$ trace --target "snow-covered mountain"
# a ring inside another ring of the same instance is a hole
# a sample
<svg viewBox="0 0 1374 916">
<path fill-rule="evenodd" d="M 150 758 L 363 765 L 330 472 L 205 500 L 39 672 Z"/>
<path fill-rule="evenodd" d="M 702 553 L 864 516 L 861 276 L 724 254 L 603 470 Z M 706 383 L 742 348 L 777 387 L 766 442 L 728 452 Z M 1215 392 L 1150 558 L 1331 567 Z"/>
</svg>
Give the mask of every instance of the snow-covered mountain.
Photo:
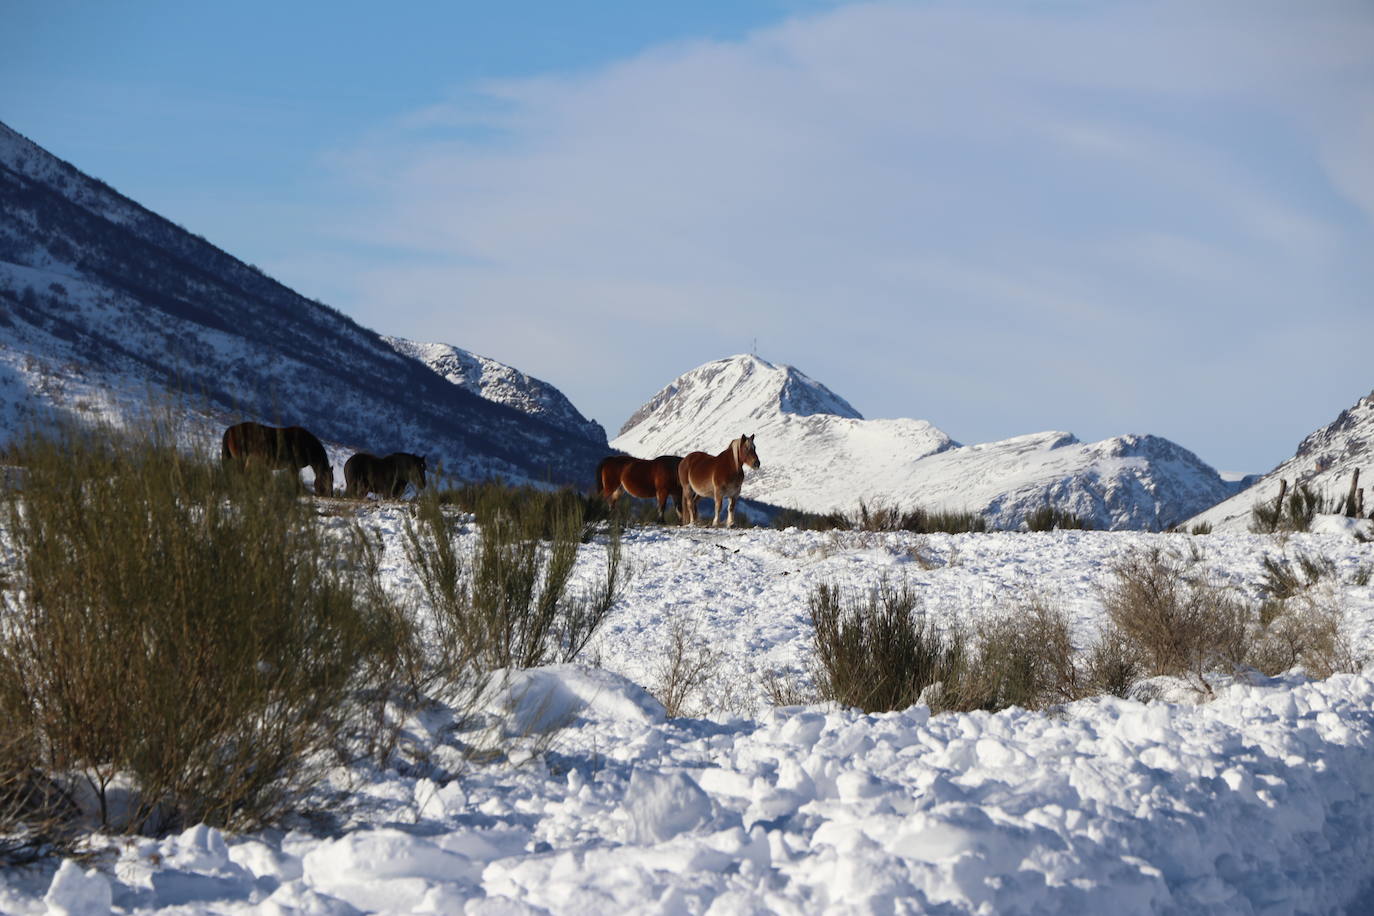
<svg viewBox="0 0 1374 916">
<path fill-rule="evenodd" d="M 791 366 L 776 366 L 755 356 L 743 355 L 711 362 L 685 373 L 657 394 L 627 421 L 611 446 L 634 455 L 683 454 L 696 450 L 718 453 L 741 434 L 754 434 L 762 463 L 758 471 L 748 471 L 744 494 L 751 499 L 794 508 L 853 508 L 860 492 L 889 492 L 912 475 L 916 461 L 957 444 L 930 423 L 920 420 L 866 420 L 841 397 Z"/>
<path fill-rule="evenodd" d="M 1160 530 L 1228 497 L 1234 491 L 1217 472 L 1187 450 L 1161 437 L 1128 435 L 1086 444 L 1065 432 L 1046 432 L 964 447 L 927 421 L 911 419 L 865 419 L 841 397 L 794 368 L 743 354 L 706 364 L 675 379 L 631 417 L 611 446 L 642 457 L 695 450 L 718 451 L 740 434 L 756 434 L 762 467 L 747 476 L 743 495 L 759 501 L 816 512 L 852 511 L 860 504 L 969 510 L 985 514 L 995 527 L 1016 527 L 1027 513 L 1048 504 L 1084 517 L 1100 528 Z"/>
<path fill-rule="evenodd" d="M 1299 444 L 1294 455 L 1242 492 L 1200 513 L 1190 524 L 1209 523 L 1216 531 L 1247 531 L 1251 522 L 1251 510 L 1256 503 L 1276 500 L 1284 480 L 1292 487 L 1302 483 L 1329 497 L 1345 496 L 1348 492 L 1353 472 L 1358 469 L 1361 473 L 1361 487 L 1366 491 L 1365 514 L 1374 513 L 1374 500 L 1368 495 L 1374 492 L 1374 390 L 1351 407 L 1342 411 L 1334 421 L 1310 434 Z"/>
<path fill-rule="evenodd" d="M 604 442 L 456 386 L 335 310 L 297 294 L 206 241 L 135 203 L 0 124 L 0 443 L 50 409 L 118 418 L 164 392 L 174 392 L 211 426 L 246 417 L 308 427 L 329 444 L 336 458 L 352 449 L 421 452 L 456 476 L 473 479 L 495 474 L 514 480 L 552 480 L 583 485 L 604 452 Z"/>
<path fill-rule="evenodd" d="M 600 424 L 583 416 L 560 390 L 548 383 L 530 376 L 504 363 L 448 344 L 419 342 L 384 335 L 383 339 L 399 353 L 418 360 L 428 366 L 446 380 L 488 400 L 509 406 L 604 447 L 607 442 L 605 430 Z"/>
</svg>

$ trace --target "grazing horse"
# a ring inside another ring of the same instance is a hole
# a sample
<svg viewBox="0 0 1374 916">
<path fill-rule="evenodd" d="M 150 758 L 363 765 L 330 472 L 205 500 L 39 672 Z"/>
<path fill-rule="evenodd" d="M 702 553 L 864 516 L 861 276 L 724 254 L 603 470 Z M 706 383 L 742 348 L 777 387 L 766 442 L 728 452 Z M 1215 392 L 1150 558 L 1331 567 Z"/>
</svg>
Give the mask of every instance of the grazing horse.
<svg viewBox="0 0 1374 916">
<path fill-rule="evenodd" d="M 733 527 L 737 501 L 744 478 L 744 466 L 761 467 L 752 435 L 743 435 L 730 443 L 723 452 L 715 456 L 699 451 L 690 453 L 683 458 L 679 467 L 679 481 L 682 488 L 683 524 L 696 524 L 698 496 L 707 496 L 714 500 L 713 527 L 718 526 L 722 503 L 727 497 L 730 501 L 726 527 Z"/>
<path fill-rule="evenodd" d="M 623 491 L 636 498 L 656 498 L 658 507 L 657 522 L 662 523 L 668 499 L 673 499 L 677 504 L 680 517 L 683 513 L 678 472 L 681 457 L 672 455 L 663 455 L 649 460 L 623 456 L 609 456 L 600 462 L 596 471 L 596 485 L 602 497 L 614 506 Z"/>
<path fill-rule="evenodd" d="M 222 460 L 226 463 L 235 462 L 242 466 L 262 461 L 268 468 L 298 470 L 309 465 L 314 472 L 314 489 L 317 496 L 333 496 L 333 472 L 324 447 L 318 438 L 302 427 L 294 426 L 283 428 L 267 426 L 253 422 L 243 422 L 227 428 L 222 438 Z"/>
<path fill-rule="evenodd" d="M 344 464 L 345 492 L 349 497 L 363 498 L 370 492 L 384 498 L 401 498 L 408 483 L 414 485 L 417 493 L 426 487 L 426 457 L 397 452 L 381 458 L 368 453 L 356 453 Z"/>
</svg>

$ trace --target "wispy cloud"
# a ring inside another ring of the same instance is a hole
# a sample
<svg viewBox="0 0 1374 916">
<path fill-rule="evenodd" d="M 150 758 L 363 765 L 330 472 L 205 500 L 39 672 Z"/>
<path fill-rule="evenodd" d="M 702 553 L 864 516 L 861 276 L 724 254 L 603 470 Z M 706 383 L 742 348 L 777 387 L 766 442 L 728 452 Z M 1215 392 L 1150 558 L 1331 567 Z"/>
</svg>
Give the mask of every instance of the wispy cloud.
<svg viewBox="0 0 1374 916">
<path fill-rule="evenodd" d="M 1374 55 L 1374 14 L 1365 3 L 1122 3 L 1038 7 L 887 3 L 850 6 L 795 18 L 734 43 L 696 42 L 657 48 L 590 73 L 462 87 L 453 98 L 399 117 L 338 162 L 375 200 L 350 230 L 363 242 L 428 253 L 438 264 L 357 262 L 358 317 L 384 329 L 466 345 L 550 378 L 611 428 L 677 372 L 760 341 L 761 355 L 802 366 L 871 415 L 926 415 L 965 441 L 1029 431 L 1042 420 L 1089 436 L 1143 430 L 1172 435 L 1218 463 L 1277 462 L 1299 437 L 1369 385 L 1358 369 L 1327 360 L 1301 378 L 1283 376 L 1282 336 L 1237 337 L 1239 320 L 1298 333 L 1307 320 L 1371 327 L 1369 245 L 1374 239 Z M 1238 426 L 1223 439 L 1195 393 L 1236 371 L 1253 373 L 1257 403 L 1231 405 Z M 1064 360 L 1104 375 L 1091 384 L 1062 369 Z M 988 403 L 988 391 L 1016 387 L 1014 403 Z"/>
</svg>

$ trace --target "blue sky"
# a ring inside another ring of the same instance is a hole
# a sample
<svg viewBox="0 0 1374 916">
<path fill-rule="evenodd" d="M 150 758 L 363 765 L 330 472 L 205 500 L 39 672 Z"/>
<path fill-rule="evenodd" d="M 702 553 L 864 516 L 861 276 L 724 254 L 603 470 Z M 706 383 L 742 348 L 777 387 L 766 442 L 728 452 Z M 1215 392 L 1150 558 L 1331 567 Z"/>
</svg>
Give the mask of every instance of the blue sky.
<svg viewBox="0 0 1374 916">
<path fill-rule="evenodd" d="M 801 368 L 871 416 L 919 416 L 970 444 L 1054 427 L 1090 440 L 1128 432 L 1164 434 L 1224 470 L 1264 471 L 1290 455 L 1301 438 L 1374 387 L 1374 10 L 1368 2 L 870 3 L 740 2 L 547 4 L 8 3 L 0 39 L 0 120 L 128 195 L 379 332 L 459 344 L 551 381 L 611 432 L 673 376 L 718 356 L 747 351 Z"/>
</svg>

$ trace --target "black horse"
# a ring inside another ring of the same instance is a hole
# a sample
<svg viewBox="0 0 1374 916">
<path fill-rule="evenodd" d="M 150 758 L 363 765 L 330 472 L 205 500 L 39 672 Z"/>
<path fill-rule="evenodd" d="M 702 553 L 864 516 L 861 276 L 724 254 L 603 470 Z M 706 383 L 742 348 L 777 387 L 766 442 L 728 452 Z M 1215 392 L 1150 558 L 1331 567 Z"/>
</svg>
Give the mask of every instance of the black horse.
<svg viewBox="0 0 1374 916">
<path fill-rule="evenodd" d="M 324 447 L 318 438 L 302 427 L 294 426 L 282 428 L 267 426 L 254 422 L 243 422 L 227 428 L 222 438 L 222 460 L 226 463 L 235 462 L 243 466 L 253 463 L 260 462 L 273 469 L 288 469 L 296 471 L 308 465 L 315 472 L 314 489 L 317 496 L 333 496 L 333 472 Z"/>
<path fill-rule="evenodd" d="M 344 464 L 345 492 L 349 497 L 361 498 L 373 492 L 383 498 L 400 498 L 404 493 L 407 484 L 413 484 L 417 492 L 426 488 L 426 457 L 397 452 L 381 458 L 368 453 L 356 453 Z"/>
</svg>

